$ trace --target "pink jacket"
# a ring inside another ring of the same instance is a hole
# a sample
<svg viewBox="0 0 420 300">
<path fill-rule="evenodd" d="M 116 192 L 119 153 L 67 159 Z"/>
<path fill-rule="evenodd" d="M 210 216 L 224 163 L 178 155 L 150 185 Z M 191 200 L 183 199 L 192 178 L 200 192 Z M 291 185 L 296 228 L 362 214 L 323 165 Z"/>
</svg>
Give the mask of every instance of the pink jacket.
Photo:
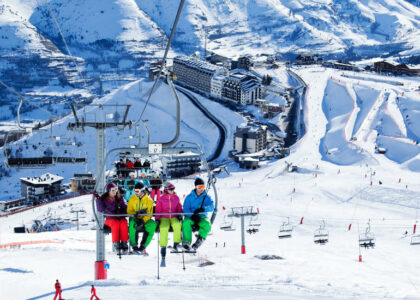
<svg viewBox="0 0 420 300">
<path fill-rule="evenodd" d="M 165 193 L 165 194 L 160 197 L 157 203 L 155 212 L 158 213 L 168 213 L 168 215 L 158 215 L 154 218 L 157 220 L 160 220 L 160 218 L 170 218 L 177 217 L 180 215 L 172 215 L 169 213 L 182 213 L 182 205 L 181 205 L 179 197 L 175 194 L 170 195 Z"/>
</svg>

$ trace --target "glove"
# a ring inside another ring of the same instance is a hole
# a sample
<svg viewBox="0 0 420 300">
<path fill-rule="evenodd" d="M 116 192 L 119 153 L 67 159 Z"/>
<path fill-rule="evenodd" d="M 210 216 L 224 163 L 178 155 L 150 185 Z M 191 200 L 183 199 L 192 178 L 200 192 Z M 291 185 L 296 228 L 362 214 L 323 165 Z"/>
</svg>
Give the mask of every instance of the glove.
<svg viewBox="0 0 420 300">
<path fill-rule="evenodd" d="M 93 192 L 94 197 L 96 198 L 100 198 L 100 196 L 95 189 Z"/>
<path fill-rule="evenodd" d="M 147 210 L 146 209 L 142 209 L 138 211 L 137 211 L 135 215 L 136 218 L 141 218 L 142 216 L 140 215 L 148 213 L 147 212 Z"/>
<path fill-rule="evenodd" d="M 200 220 L 202 218 L 197 214 L 194 213 L 191 217 L 191 221 L 192 219 L 196 225 Z"/>
<path fill-rule="evenodd" d="M 202 207 L 199 208 L 194 211 L 194 215 L 195 214 L 203 213 L 204 212 L 204 208 Z"/>
<path fill-rule="evenodd" d="M 141 231 L 144 227 L 145 224 L 143 220 L 141 219 L 137 221 L 136 231 Z"/>
</svg>

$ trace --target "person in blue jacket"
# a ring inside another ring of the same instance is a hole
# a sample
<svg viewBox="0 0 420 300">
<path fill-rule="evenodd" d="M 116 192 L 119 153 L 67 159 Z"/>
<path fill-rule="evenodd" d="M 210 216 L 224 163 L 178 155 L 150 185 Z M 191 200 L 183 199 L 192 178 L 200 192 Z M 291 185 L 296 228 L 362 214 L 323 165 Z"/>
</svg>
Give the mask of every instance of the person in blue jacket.
<svg viewBox="0 0 420 300">
<path fill-rule="evenodd" d="M 198 236 L 196 242 L 192 245 L 192 249 L 195 250 L 203 243 L 211 229 L 211 224 L 207 216 L 206 212 L 210 212 L 214 210 L 214 205 L 213 201 L 206 191 L 204 181 L 200 178 L 196 178 L 194 183 L 195 187 L 185 199 L 183 207 L 184 218 L 182 226 L 183 230 L 183 247 L 187 250 L 191 250 L 192 234 L 194 226 L 198 226 Z"/>
<path fill-rule="evenodd" d="M 135 185 L 140 181 L 135 178 L 136 174 L 134 172 L 130 172 L 129 175 L 130 178 L 125 180 L 124 184 L 125 192 L 125 198 L 127 202 L 129 201 L 130 197 L 134 195 L 135 194 L 134 189 Z"/>
</svg>

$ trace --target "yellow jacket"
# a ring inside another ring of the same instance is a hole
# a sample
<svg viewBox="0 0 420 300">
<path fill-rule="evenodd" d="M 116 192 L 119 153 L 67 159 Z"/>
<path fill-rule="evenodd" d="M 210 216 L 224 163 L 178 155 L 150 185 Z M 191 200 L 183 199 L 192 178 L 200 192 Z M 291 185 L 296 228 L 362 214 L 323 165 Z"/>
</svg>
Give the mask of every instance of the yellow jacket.
<svg viewBox="0 0 420 300">
<path fill-rule="evenodd" d="M 127 214 L 134 214 L 138 211 L 142 209 L 146 209 L 148 214 L 152 214 L 153 212 L 153 201 L 147 194 L 142 197 L 141 200 L 139 198 L 135 193 L 134 195 L 130 197 L 128 202 L 127 209 Z M 149 221 L 152 217 L 151 215 L 146 215 L 148 216 L 142 216 L 138 219 L 142 219 L 145 223 Z"/>
</svg>

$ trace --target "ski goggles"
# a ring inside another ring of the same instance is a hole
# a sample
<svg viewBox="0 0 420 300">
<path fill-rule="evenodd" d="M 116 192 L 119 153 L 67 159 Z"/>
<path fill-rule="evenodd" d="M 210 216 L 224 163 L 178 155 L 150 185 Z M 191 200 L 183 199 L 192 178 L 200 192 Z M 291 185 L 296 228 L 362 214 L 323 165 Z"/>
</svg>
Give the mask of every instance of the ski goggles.
<svg viewBox="0 0 420 300">
<path fill-rule="evenodd" d="M 148 188 L 144 187 L 141 189 L 134 189 L 134 191 L 137 195 L 138 194 L 146 190 Z"/>
<path fill-rule="evenodd" d="M 197 185 L 196 188 L 199 189 L 205 189 L 205 185 Z"/>
<path fill-rule="evenodd" d="M 118 188 L 116 187 L 112 188 L 111 187 L 110 192 L 118 193 L 116 192 L 118 192 Z"/>
</svg>

